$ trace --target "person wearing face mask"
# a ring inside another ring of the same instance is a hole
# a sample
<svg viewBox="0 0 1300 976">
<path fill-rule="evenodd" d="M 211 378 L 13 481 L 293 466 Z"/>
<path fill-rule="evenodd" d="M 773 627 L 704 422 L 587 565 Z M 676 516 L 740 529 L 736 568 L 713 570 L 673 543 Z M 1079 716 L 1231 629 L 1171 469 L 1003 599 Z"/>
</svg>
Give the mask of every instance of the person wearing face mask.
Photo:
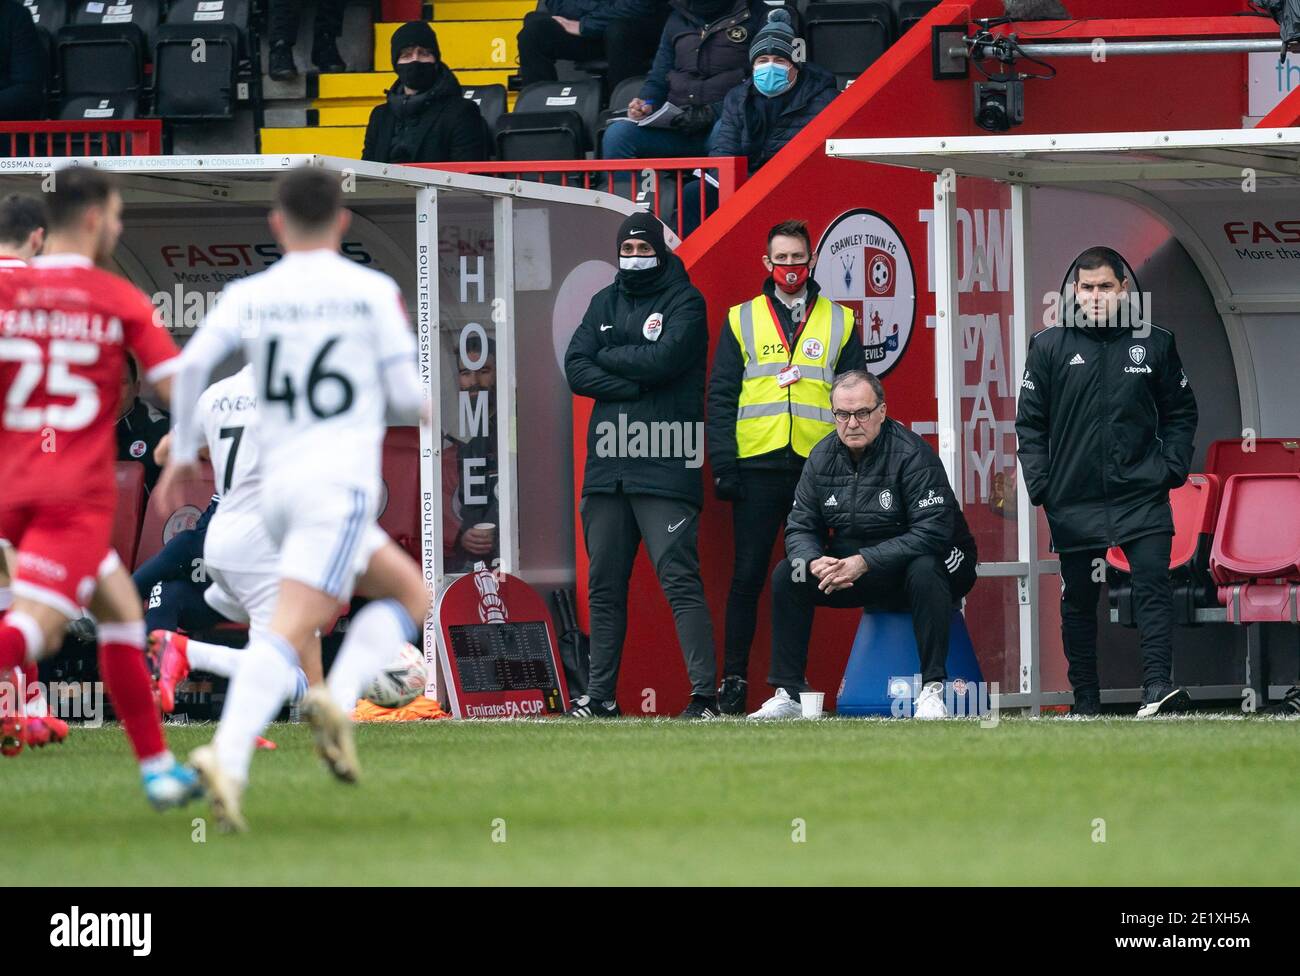
<svg viewBox="0 0 1300 976">
<path fill-rule="evenodd" d="M 762 0 L 672 0 L 669 16 L 661 34 L 657 52 L 639 96 L 628 103 L 627 122 L 614 123 L 606 130 L 601 149 L 602 157 L 611 159 L 701 156 L 707 154 L 709 134 L 717 120 L 722 99 L 729 90 L 744 79 L 749 65 L 749 44 L 762 25 L 767 6 Z M 653 114 L 667 102 L 683 111 L 667 128 L 631 124 Z"/>
<path fill-rule="evenodd" d="M 718 704 L 725 715 L 745 712 L 750 648 L 755 632 L 758 603 L 767 577 L 773 545 L 788 516 L 803 465 L 814 444 L 834 430 L 829 394 L 835 375 L 867 368 L 852 310 L 822 297 L 811 272 L 815 266 L 807 224 L 789 219 L 771 228 L 762 262 L 767 275 L 759 296 L 731 308 L 719 338 L 708 390 L 708 450 L 717 498 L 732 502 L 735 547 L 733 575 L 726 609 L 724 669 Z"/>
<path fill-rule="evenodd" d="M 628 586 L 636 554 L 642 541 L 670 606 L 693 691 L 682 718 L 716 718 L 716 665 L 711 618 L 704 597 L 696 543 L 699 513 L 703 503 L 703 407 L 708 341 L 704 298 L 690 281 L 680 259 L 668 251 L 660 222 L 648 214 L 637 212 L 622 222 L 617 239 L 619 269 L 614 283 L 596 294 L 566 350 L 565 373 L 573 394 L 595 400 L 588 428 L 586 461 L 580 509 L 589 564 L 590 678 L 587 693 L 573 701 L 568 713 L 573 718 L 616 717 L 619 713 L 616 697 L 618 671 L 626 629 Z"/>
<path fill-rule="evenodd" d="M 768 13 L 768 21 L 756 35 L 749 51 L 752 74 L 728 92 L 722 103 L 719 121 L 709 136 L 707 151 L 709 156 L 746 157 L 750 175 L 764 165 L 839 94 L 834 75 L 814 63 L 795 63 L 796 37 L 789 13 L 780 7 Z M 693 231 L 700 222 L 700 192 L 707 192 L 706 209 L 710 212 L 717 207 L 716 190 L 696 180 L 683 188 L 683 237 Z"/>
<path fill-rule="evenodd" d="M 456 76 L 441 60 L 437 37 L 429 25 L 421 21 L 404 23 L 391 37 L 391 55 L 398 82 L 388 91 L 386 100 L 372 111 L 366 130 L 362 159 L 385 163 L 480 161 L 489 158 L 487 128 L 477 105 L 464 97 Z"/>
</svg>

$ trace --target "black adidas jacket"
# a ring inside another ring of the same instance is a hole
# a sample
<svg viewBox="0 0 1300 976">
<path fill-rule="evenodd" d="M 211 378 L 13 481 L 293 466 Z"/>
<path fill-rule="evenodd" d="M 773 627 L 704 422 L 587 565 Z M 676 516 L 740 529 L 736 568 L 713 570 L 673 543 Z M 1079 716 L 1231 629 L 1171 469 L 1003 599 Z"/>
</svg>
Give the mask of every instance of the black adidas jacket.
<svg viewBox="0 0 1300 976">
<path fill-rule="evenodd" d="M 814 446 L 804 467 L 786 529 L 786 553 L 791 561 L 802 559 L 806 564 L 826 554 L 840 558 L 861 554 L 870 572 L 896 573 L 917 557 L 929 554 L 945 558 L 956 548 L 972 561 L 977 559 L 976 545 L 937 454 L 924 439 L 891 418 L 886 418 L 879 434 L 857 463 L 834 431 Z"/>
<path fill-rule="evenodd" d="M 1017 411 L 1018 454 L 1030 502 L 1045 507 L 1055 552 L 1110 547 L 1152 533 L 1174 531 L 1167 492 L 1185 481 L 1190 469 L 1197 418 L 1196 403 L 1170 331 L 1144 324 L 1135 329 L 1114 327 L 1052 327 L 1032 336 Z"/>
<path fill-rule="evenodd" d="M 595 295 L 569 345 L 564 367 L 572 393 L 596 400 L 589 423 L 582 495 L 622 491 L 680 498 L 700 507 L 703 502 L 704 394 L 708 341 L 705 303 L 677 255 L 668 254 L 661 275 L 630 290 L 621 271 L 615 282 Z"/>
</svg>

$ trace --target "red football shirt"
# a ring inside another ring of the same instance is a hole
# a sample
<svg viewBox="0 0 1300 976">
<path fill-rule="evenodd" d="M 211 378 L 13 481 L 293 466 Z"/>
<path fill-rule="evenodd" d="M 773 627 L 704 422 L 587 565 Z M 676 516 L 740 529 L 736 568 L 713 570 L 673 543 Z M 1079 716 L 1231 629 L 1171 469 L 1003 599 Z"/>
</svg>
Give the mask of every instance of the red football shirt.
<svg viewBox="0 0 1300 976">
<path fill-rule="evenodd" d="M 179 351 L 165 328 L 154 324 L 153 306 L 141 290 L 80 256 L 63 254 L 34 259 L 29 268 L 15 268 L 0 275 L 0 393 L 5 398 L 0 423 L 0 504 L 13 505 L 45 500 L 113 506 L 115 502 L 115 436 L 126 350 L 135 355 L 145 377 L 151 381 L 167 375 Z"/>
</svg>

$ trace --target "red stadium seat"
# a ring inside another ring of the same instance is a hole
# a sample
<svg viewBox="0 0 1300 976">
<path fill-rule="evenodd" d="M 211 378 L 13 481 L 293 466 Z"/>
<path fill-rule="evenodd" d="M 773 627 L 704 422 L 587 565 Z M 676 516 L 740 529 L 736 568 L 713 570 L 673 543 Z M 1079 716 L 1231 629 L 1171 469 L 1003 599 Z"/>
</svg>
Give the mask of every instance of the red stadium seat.
<svg viewBox="0 0 1300 976">
<path fill-rule="evenodd" d="M 1297 604 L 1300 587 L 1294 584 L 1237 583 L 1231 586 L 1219 587 L 1219 600 L 1227 608 L 1227 618 L 1229 622 L 1241 624 L 1268 622 L 1298 624 L 1300 620 Z"/>
<path fill-rule="evenodd" d="M 1219 501 L 1219 479 L 1213 475 L 1192 474 L 1182 486 L 1169 492 L 1175 532 L 1172 544 L 1169 568 L 1174 570 L 1192 563 L 1203 544 L 1203 540 L 1212 534 Z M 1125 573 L 1131 573 L 1131 568 L 1121 548 L 1113 547 L 1106 552 L 1109 565 Z"/>
<path fill-rule="evenodd" d="M 184 495 L 181 506 L 164 512 L 157 492 L 151 494 L 145 511 L 143 528 L 133 567 L 137 568 L 161 550 L 165 543 L 178 533 L 192 528 L 209 504 L 214 493 L 214 482 L 210 466 L 204 463 L 200 477 L 181 483 Z"/>
<path fill-rule="evenodd" d="M 1300 473 L 1282 474 L 1239 474 L 1228 478 L 1225 485 L 1211 557 L 1211 572 L 1218 583 L 1244 582 L 1263 579 L 1284 579 L 1300 581 Z"/>
<path fill-rule="evenodd" d="M 120 461 L 116 463 L 117 503 L 111 543 L 125 567 L 133 567 L 140 536 L 143 510 L 145 472 L 143 464 L 136 461 Z"/>
<path fill-rule="evenodd" d="M 1244 441 L 1240 439 L 1217 440 L 1210 445 L 1206 459 L 1206 472 L 1217 475 L 1222 482 L 1234 474 L 1300 473 L 1300 438 L 1260 438 L 1253 441 L 1253 450 L 1243 450 Z"/>
<path fill-rule="evenodd" d="M 383 447 L 382 476 L 385 489 L 378 520 L 382 529 L 418 562 L 422 562 L 419 501 L 420 483 L 419 452 L 419 429 L 415 427 L 390 427 L 387 432 Z"/>
</svg>

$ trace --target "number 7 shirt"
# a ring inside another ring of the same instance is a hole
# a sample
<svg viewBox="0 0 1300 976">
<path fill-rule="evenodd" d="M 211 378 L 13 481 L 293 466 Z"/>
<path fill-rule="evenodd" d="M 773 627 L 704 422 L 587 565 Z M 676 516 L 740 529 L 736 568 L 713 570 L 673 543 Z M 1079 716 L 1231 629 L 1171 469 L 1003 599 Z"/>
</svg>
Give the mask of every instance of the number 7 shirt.
<svg viewBox="0 0 1300 976">
<path fill-rule="evenodd" d="M 63 254 L 35 258 L 30 267 L 13 269 L 0 276 L 0 390 L 4 398 L 0 427 L 0 504 L 11 506 L 38 501 L 72 501 L 111 510 L 115 503 L 115 423 L 120 407 L 122 379 L 127 351 L 135 356 L 147 381 L 154 382 L 171 374 L 177 363 L 178 349 L 165 328 L 156 322 L 151 301 L 132 284 L 79 255 Z"/>
</svg>

